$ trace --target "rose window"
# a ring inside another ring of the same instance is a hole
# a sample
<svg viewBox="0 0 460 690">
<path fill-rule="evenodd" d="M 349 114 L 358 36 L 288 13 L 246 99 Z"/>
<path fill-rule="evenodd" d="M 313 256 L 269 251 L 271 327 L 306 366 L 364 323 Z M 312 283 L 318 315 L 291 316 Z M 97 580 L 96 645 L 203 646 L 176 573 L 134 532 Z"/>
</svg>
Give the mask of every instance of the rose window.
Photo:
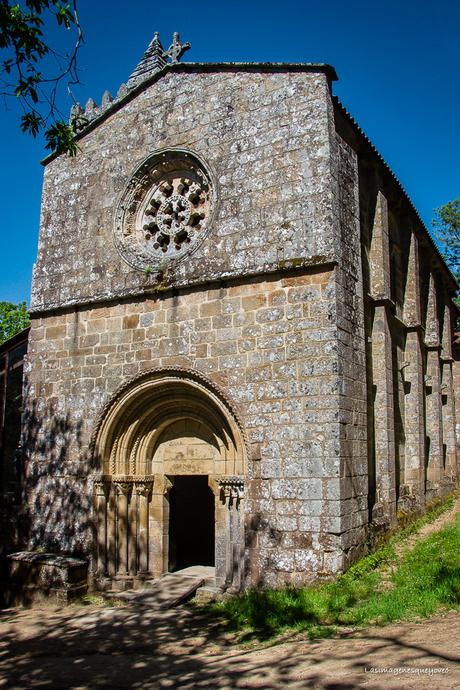
<svg viewBox="0 0 460 690">
<path fill-rule="evenodd" d="M 208 185 L 195 182 L 188 178 L 177 178 L 163 181 L 154 192 L 144 212 L 143 225 L 146 241 L 152 240 L 153 248 L 164 253 L 171 247 L 178 251 L 186 244 L 190 243 L 194 236 L 201 231 L 203 222 L 208 214 Z"/>
<path fill-rule="evenodd" d="M 206 233 L 213 205 L 213 186 L 209 175 L 200 161 L 192 154 L 186 152 L 168 151 L 152 156 L 135 172 L 123 195 L 117 210 L 115 229 L 115 241 L 118 249 L 124 259 L 137 268 L 161 267 L 165 261 L 179 259 L 193 250 L 200 244 Z"/>
</svg>

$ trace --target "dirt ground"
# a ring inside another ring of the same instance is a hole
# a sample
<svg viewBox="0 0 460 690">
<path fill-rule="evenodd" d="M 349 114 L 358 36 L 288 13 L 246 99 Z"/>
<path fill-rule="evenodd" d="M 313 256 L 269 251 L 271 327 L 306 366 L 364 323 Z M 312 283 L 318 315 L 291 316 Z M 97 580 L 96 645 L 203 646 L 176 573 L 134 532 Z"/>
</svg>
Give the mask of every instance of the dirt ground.
<svg viewBox="0 0 460 690">
<path fill-rule="evenodd" d="M 375 689 L 452 690 L 460 687 L 460 613 L 454 612 L 425 621 L 370 628 L 331 639 L 314 642 L 299 638 L 264 648 L 239 648 L 229 635 L 225 635 L 217 624 L 184 607 L 166 611 L 150 610 L 132 605 L 120 608 L 86 607 L 11 609 L 0 612 L 0 688 L 27 690 L 34 688 L 63 688 L 77 690 L 97 688 L 205 688 L 211 690 L 230 688 L 317 688 L 322 690 Z"/>
<path fill-rule="evenodd" d="M 60 688 L 68 690 L 177 688 L 218 690 L 242 688 L 268 690 L 281 688 L 331 690 L 460 690 L 460 612 L 451 612 L 429 619 L 349 632 L 332 639 L 313 642 L 297 637 L 270 646 L 242 647 L 216 621 L 192 609 L 184 607 L 162 611 L 145 606 L 132 604 L 122 607 L 71 606 L 63 608 L 12 609 L 0 611 L 0 689 L 22 690 Z M 452 508 L 407 541 L 401 548 L 401 553 L 421 539 L 452 521 L 460 509 L 460 498 Z"/>
</svg>

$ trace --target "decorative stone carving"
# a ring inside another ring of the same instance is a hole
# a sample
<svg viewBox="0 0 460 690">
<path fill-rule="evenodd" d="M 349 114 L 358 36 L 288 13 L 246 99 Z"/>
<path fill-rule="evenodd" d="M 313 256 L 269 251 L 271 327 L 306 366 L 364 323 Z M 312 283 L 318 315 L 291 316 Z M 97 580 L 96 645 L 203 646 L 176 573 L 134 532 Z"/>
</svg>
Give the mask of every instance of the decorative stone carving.
<svg viewBox="0 0 460 690">
<path fill-rule="evenodd" d="M 127 90 L 131 90 L 160 70 L 167 64 L 164 54 L 164 49 L 161 43 L 158 32 L 154 32 L 154 36 L 141 60 L 129 78 L 127 85 Z"/>
<path fill-rule="evenodd" d="M 93 484 L 94 495 L 98 497 L 103 497 L 107 500 L 110 493 L 110 481 L 102 479 L 100 480 L 95 480 Z"/>
<path fill-rule="evenodd" d="M 235 503 L 238 505 L 241 499 L 244 498 L 244 478 L 241 476 L 234 475 L 236 476 L 229 476 L 215 477 L 215 480 L 220 489 L 221 495 L 224 501 L 231 505 Z"/>
<path fill-rule="evenodd" d="M 102 101 L 102 109 L 104 110 L 108 108 L 111 104 L 113 102 L 113 98 L 109 91 L 107 90 L 103 92 Z"/>
<path fill-rule="evenodd" d="M 136 478 L 134 485 L 134 491 L 138 496 L 142 496 L 147 498 L 151 495 L 153 487 L 153 480 L 137 480 Z"/>
<path fill-rule="evenodd" d="M 119 100 L 123 98 L 127 95 L 128 91 L 127 85 L 124 83 L 122 83 L 119 87 L 117 93 L 117 99 Z"/>
<path fill-rule="evenodd" d="M 160 486 L 160 491 L 164 496 L 168 495 L 173 486 L 173 481 L 165 475 L 162 479 L 162 483 Z"/>
<path fill-rule="evenodd" d="M 155 154 L 147 159 L 134 173 L 122 196 L 116 212 L 114 236 L 116 247 L 123 258 L 133 267 L 143 270 L 159 269 L 172 260 L 178 260 L 198 247 L 205 236 L 209 223 L 214 202 L 214 188 L 209 174 L 197 157 L 187 151 L 169 150 Z"/>
<path fill-rule="evenodd" d="M 185 51 L 191 48 L 190 42 L 181 43 L 179 37 L 179 33 L 174 31 L 173 38 L 173 42 L 167 51 L 163 51 L 163 58 L 170 58 L 171 63 L 177 63 L 180 59 Z"/>
<path fill-rule="evenodd" d="M 129 497 L 133 489 L 133 483 L 129 481 L 123 481 L 115 480 L 114 482 L 114 486 L 115 486 L 119 494 L 122 494 L 128 497 Z"/>
</svg>

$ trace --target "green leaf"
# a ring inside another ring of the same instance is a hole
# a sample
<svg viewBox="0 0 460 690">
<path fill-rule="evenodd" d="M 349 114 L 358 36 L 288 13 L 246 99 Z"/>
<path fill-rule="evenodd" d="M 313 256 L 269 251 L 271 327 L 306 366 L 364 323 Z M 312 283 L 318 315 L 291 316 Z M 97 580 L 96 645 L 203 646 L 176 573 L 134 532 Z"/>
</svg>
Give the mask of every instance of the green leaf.
<svg viewBox="0 0 460 690">
<path fill-rule="evenodd" d="M 15 304 L 8 302 L 0 302 L 0 345 L 17 333 L 27 328 L 30 324 L 30 316 L 25 302 Z"/>
<path fill-rule="evenodd" d="M 22 131 L 30 133 L 35 138 L 43 125 L 43 120 L 41 116 L 33 112 L 29 112 L 22 116 L 20 126 Z"/>
<path fill-rule="evenodd" d="M 45 138 L 47 142 L 46 148 L 58 153 L 66 152 L 72 157 L 76 155 L 78 150 L 77 144 L 75 139 L 75 135 L 71 126 L 61 121 L 58 121 L 48 128 L 45 133 Z"/>
</svg>

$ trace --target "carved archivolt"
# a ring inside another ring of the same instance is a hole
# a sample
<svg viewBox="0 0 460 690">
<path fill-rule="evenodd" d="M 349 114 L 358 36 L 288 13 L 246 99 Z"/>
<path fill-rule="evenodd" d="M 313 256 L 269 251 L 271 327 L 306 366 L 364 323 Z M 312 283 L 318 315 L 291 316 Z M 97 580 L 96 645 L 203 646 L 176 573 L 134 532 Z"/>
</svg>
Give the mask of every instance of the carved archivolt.
<svg viewBox="0 0 460 690">
<path fill-rule="evenodd" d="M 193 250 L 202 242 L 208 228 L 214 203 L 214 186 L 209 172 L 201 161 L 192 153 L 182 150 L 162 150 L 147 158 L 133 174 L 121 198 L 116 212 L 115 225 L 115 244 L 122 257 L 133 267 L 141 269 L 160 269 L 171 261 L 180 259 Z"/>
<path fill-rule="evenodd" d="M 97 577 L 144 579 L 153 575 L 158 576 L 169 569 L 169 491 L 178 475 L 207 475 L 215 497 L 215 555 L 216 579 L 221 585 L 239 582 L 244 544 L 240 505 L 244 495 L 244 479 L 247 460 L 247 446 L 241 425 L 230 403 L 221 391 L 200 374 L 183 369 L 166 370 L 159 369 L 143 373 L 121 388 L 104 409 L 97 427 L 93 444 L 94 458 L 99 470 L 94 482 L 94 499 L 97 524 Z"/>
<path fill-rule="evenodd" d="M 184 474 L 243 475 L 246 461 L 246 447 L 241 429 L 235 417 L 218 394 L 195 377 L 190 377 L 180 371 L 155 371 L 144 375 L 133 382 L 120 393 L 106 410 L 95 439 L 94 450 L 102 474 L 115 477 L 167 475 Z"/>
</svg>

